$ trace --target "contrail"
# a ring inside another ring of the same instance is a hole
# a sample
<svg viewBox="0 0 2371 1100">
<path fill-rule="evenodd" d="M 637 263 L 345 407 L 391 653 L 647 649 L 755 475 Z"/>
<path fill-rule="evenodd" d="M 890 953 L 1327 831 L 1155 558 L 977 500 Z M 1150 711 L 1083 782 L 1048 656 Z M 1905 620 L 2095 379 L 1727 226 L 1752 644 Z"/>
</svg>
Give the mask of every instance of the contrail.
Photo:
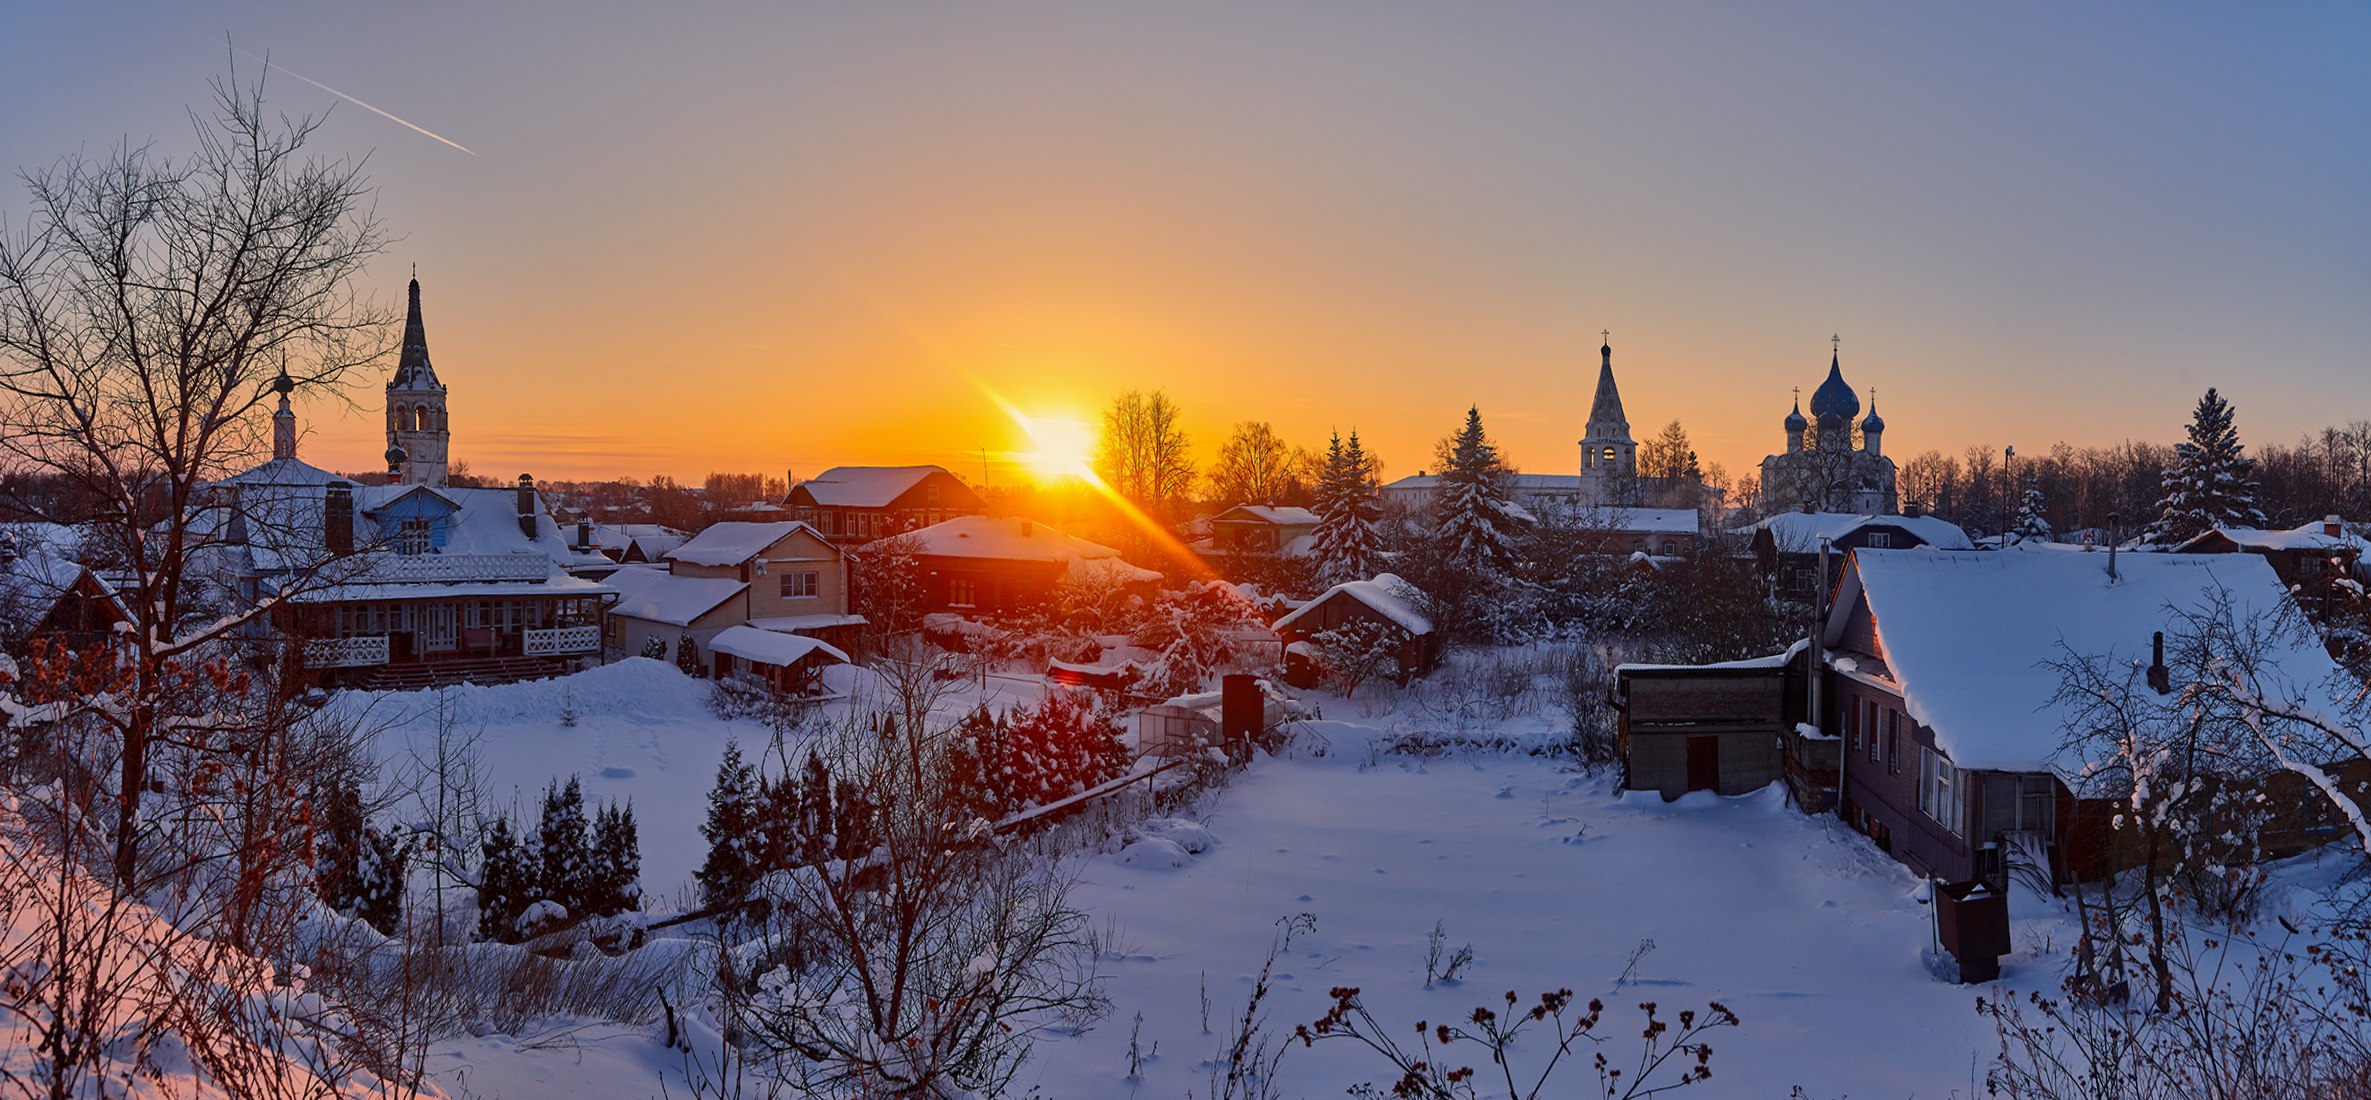
<svg viewBox="0 0 2371 1100">
<path fill-rule="evenodd" d="M 319 82 L 262 57 L 248 54 L 268 67 L 277 70 L 382 117 L 469 155 L 482 159 L 481 155 L 461 144 L 329 86 Z"/>
</svg>

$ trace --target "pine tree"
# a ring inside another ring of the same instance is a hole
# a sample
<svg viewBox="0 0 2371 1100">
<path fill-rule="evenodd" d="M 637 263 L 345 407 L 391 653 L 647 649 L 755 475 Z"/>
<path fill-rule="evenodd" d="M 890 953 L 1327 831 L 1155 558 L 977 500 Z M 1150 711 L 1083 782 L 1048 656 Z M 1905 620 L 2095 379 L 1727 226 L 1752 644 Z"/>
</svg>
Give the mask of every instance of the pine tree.
<svg viewBox="0 0 2371 1100">
<path fill-rule="evenodd" d="M 702 867 L 695 874 L 705 906 L 733 905 L 747 897 L 759 874 L 755 848 L 761 841 L 756 826 L 753 798 L 753 770 L 745 763 L 736 742 L 728 742 L 709 799 L 708 817 L 700 830 L 711 846 Z"/>
<path fill-rule="evenodd" d="M 2257 505 L 2258 486 L 2254 460 L 2243 456 L 2231 406 L 2211 387 L 2199 401 L 2185 441 L 2175 445 L 2175 464 L 2163 472 L 2160 514 L 2147 530 L 2147 542 L 2163 546 L 2177 545 L 2208 530 L 2226 527 L 2262 527 L 2267 520 Z"/>
<path fill-rule="evenodd" d="M 579 779 L 572 776 L 564 786 L 554 781 L 545 796 L 536 836 L 536 893 L 540 899 L 550 900 L 566 908 L 571 916 L 585 916 L 588 887 L 593 880 L 588 827 Z"/>
<path fill-rule="evenodd" d="M 667 645 L 665 640 L 657 637 L 650 637 L 644 644 L 638 656 L 648 659 L 665 660 L 667 656 Z"/>
<path fill-rule="evenodd" d="M 2024 492 L 2018 513 L 2009 534 L 2017 542 L 2051 542 L 2054 532 L 2045 515 L 2046 508 L 2042 491 L 2037 487 L 2029 487 Z"/>
<path fill-rule="evenodd" d="M 365 828 L 361 859 L 357 867 L 357 886 L 353 913 L 383 934 L 394 934 L 401 922 L 410 860 L 416 843 L 410 838 L 398 839 L 393 833 L 375 828 Z"/>
<path fill-rule="evenodd" d="M 802 851 L 800 862 L 806 865 L 819 864 L 832 857 L 835 844 L 834 830 L 838 824 L 832 797 L 833 781 L 829 768 L 819 756 L 810 751 L 803 766 L 798 793 L 799 834 Z"/>
<path fill-rule="evenodd" d="M 1381 571 L 1380 537 L 1377 526 L 1380 516 L 1375 485 L 1373 461 L 1364 452 L 1355 429 L 1345 445 L 1338 434 L 1330 439 L 1318 491 L 1319 525 L 1314 534 L 1314 553 L 1321 583 L 1329 585 L 1369 578 Z"/>
<path fill-rule="evenodd" d="M 361 866 L 365 845 L 365 822 L 358 785 L 350 781 L 333 782 L 316 797 L 320 806 L 320 838 L 315 847 L 314 869 L 317 894 L 328 908 L 343 913 L 351 913 L 360 899 L 362 888 Z"/>
<path fill-rule="evenodd" d="M 588 916 L 605 916 L 640 909 L 638 829 L 630 803 L 604 805 L 596 816 L 592 849 L 592 881 L 585 900 Z"/>
<path fill-rule="evenodd" d="M 497 817 L 487 828 L 481 846 L 481 863 L 477 888 L 479 911 L 479 934 L 481 939 L 513 943 L 517 936 L 516 922 L 533 900 L 535 870 L 526 851 L 516 837 L 507 818 Z"/>
<path fill-rule="evenodd" d="M 1465 424 L 1451 440 L 1435 498 L 1436 539 L 1441 543 L 1446 564 L 1479 577 L 1501 576 L 1514 566 L 1518 555 L 1517 532 L 1528 517 L 1513 501 L 1508 485 L 1509 477 L 1496 448 L 1484 431 L 1478 408 L 1470 408 Z"/>
<path fill-rule="evenodd" d="M 704 677 L 705 671 L 701 662 L 696 641 L 688 631 L 682 634 L 677 642 L 675 656 L 677 666 L 686 675 L 696 679 Z"/>
</svg>

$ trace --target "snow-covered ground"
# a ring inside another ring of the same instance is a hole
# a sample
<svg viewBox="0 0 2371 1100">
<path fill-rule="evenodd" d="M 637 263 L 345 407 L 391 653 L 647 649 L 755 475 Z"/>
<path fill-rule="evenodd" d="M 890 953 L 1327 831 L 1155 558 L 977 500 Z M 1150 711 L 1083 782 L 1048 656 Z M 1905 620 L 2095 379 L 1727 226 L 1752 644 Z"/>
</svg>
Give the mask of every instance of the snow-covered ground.
<svg viewBox="0 0 2371 1100">
<path fill-rule="evenodd" d="M 1420 759 L 1377 751 L 1399 717 L 1340 719 L 1367 709 L 1334 701 L 1290 751 L 1259 760 L 1201 807 L 1204 837 L 1177 833 L 1089 856 L 1073 898 L 1115 939 L 1104 967 L 1114 1014 L 1089 1033 L 1043 1041 L 1017 1084 L 1053 1098 L 1209 1096 L 1210 1065 L 1284 921 L 1309 915 L 1277 962 L 1266 1012 L 1279 1042 L 1326 1011 L 1331 986 L 1358 986 L 1379 1020 L 1392 1028 L 1461 1017 L 1513 990 L 1526 1000 L 1559 986 L 1606 1000 L 1610 1054 L 1634 1057 L 1638 1001 L 1654 1000 L 1670 1013 L 1722 1000 L 1743 1024 L 1712 1035 L 1714 1079 L 1689 1096 L 1784 1096 L 1797 1083 L 1813 1098 L 1976 1095 L 1997 1040 L 1974 1006 L 1979 989 L 1939 981 L 1929 968 L 1930 916 L 1919 880 L 1829 819 L 1799 816 L 1776 788 L 1737 798 L 1629 796 L 1553 757 L 1469 750 Z M 718 758 L 729 736 L 751 751 L 769 740 L 763 727 L 711 717 L 702 685 L 657 662 L 627 661 L 558 681 L 446 692 L 463 728 L 476 730 L 497 789 L 531 799 L 555 775 L 583 775 L 588 798 L 632 798 L 641 822 L 645 885 L 670 909 L 706 850 L 697 832 Z M 656 1095 L 682 1062 L 648 1030 L 601 1025 L 573 1032 L 555 1023 L 551 1035 L 465 1038 L 437 1044 L 430 1065 L 446 1085 L 483 1097 Z M 2014 956 L 2002 961 L 2010 990 L 2053 990 L 2063 969 L 2074 923 L 2056 903 L 2018 894 Z M 1327 1097 L 1358 1081 L 1388 1079 L 1387 1067 L 1344 1042 L 1286 1054 L 1283 1096 Z M 375 714 L 414 714 L 380 742 L 392 753 L 432 732 L 429 694 L 370 699 Z M 1471 944 L 1475 960 L 1458 981 L 1424 989 L 1427 938 L 1438 922 L 1450 949 Z M 1586 1091 L 1587 1061 L 1568 1067 L 1560 1096 Z M 997 693 L 1027 699 L 1033 684 L 991 680 Z M 581 714 L 574 729 L 559 724 L 563 694 Z M 1142 1057 L 1138 1079 L 1127 1078 L 1131 1033 Z M 1626 988 L 1615 984 L 1649 940 Z"/>
</svg>

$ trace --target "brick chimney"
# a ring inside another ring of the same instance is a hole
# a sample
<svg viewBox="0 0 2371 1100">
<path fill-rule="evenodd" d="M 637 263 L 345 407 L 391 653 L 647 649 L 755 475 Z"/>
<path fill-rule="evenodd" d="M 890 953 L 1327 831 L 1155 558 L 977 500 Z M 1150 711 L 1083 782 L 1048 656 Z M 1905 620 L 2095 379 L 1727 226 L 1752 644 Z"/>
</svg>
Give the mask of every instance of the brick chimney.
<svg viewBox="0 0 2371 1100">
<path fill-rule="evenodd" d="M 2340 516 L 2335 514 L 2330 514 L 2323 517 L 2323 533 L 2327 536 L 2333 538 L 2344 538 L 2343 523 Z"/>
<path fill-rule="evenodd" d="M 537 536 L 537 525 L 535 521 L 535 484 L 531 475 L 523 473 L 518 478 L 516 493 L 516 505 L 519 529 L 527 539 L 532 540 Z"/>
<path fill-rule="evenodd" d="M 328 482 L 326 489 L 324 513 L 324 546 L 331 553 L 351 553 L 354 548 L 354 517 L 355 513 L 352 483 L 342 480 Z"/>
</svg>

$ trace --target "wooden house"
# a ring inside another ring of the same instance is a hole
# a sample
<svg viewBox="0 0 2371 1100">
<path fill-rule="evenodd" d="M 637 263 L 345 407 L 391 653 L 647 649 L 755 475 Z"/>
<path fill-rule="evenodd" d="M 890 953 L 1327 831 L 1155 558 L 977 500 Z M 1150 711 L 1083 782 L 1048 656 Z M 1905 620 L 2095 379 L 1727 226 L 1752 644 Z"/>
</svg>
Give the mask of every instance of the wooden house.
<svg viewBox="0 0 2371 1100">
<path fill-rule="evenodd" d="M 813 637 L 773 631 L 737 624 L 720 630 L 708 642 L 714 677 L 720 681 L 740 673 L 759 677 L 770 689 L 788 695 L 812 695 L 819 689 L 821 669 L 827 665 L 848 663 L 846 653 Z"/>
<path fill-rule="evenodd" d="M 1964 530 L 1954 524 L 1928 515 L 1868 515 L 1798 511 L 1771 515 L 1749 527 L 1748 545 L 1759 570 L 1774 583 L 1779 594 L 1800 601 L 1815 601 L 1819 591 L 1818 558 L 1823 538 L 1830 546 L 1831 594 L 1847 553 L 1861 548 L 1967 550 L 1974 547 Z"/>
<path fill-rule="evenodd" d="M 1377 623 L 1394 642 L 1394 674 L 1401 682 L 1427 674 L 1439 660 L 1443 639 L 1428 619 L 1411 603 L 1409 587 L 1397 576 L 1385 572 L 1371 579 L 1336 584 L 1314 599 L 1281 617 L 1272 625 L 1285 647 L 1287 679 L 1304 687 L 1324 675 L 1324 660 L 1316 636 L 1361 622 Z"/>
<path fill-rule="evenodd" d="M 703 650 L 699 656 L 703 666 L 712 662 L 711 641 L 728 628 L 743 627 L 843 644 L 863 619 L 849 613 L 845 553 L 810 526 L 795 520 L 764 523 L 716 523 L 668 552 L 662 565 L 621 567 L 603 582 L 620 592 L 604 647 L 614 656 L 640 656 L 655 638 L 671 659 L 686 634 Z"/>
<path fill-rule="evenodd" d="M 1214 516 L 1208 521 L 1209 536 L 1195 543 L 1192 548 L 1201 556 L 1247 555 L 1278 558 L 1301 558 L 1310 554 L 1320 517 L 1308 508 L 1265 505 L 1239 504 Z"/>
<path fill-rule="evenodd" d="M 978 515 L 985 510 L 981 496 L 940 466 L 925 465 L 892 467 L 837 466 L 792 487 L 783 505 L 790 519 L 806 523 L 837 544 L 858 544 L 927 527 L 957 517 Z"/>
<path fill-rule="evenodd" d="M 1151 590 L 1163 574 L 1126 563 L 1113 548 L 1077 538 L 1028 518 L 971 515 L 958 517 L 907 533 L 915 548 L 922 584 L 922 611 L 1004 616 L 1042 607 L 1053 599 L 1062 584 L 1123 586 Z"/>
<path fill-rule="evenodd" d="M 21 548 L 15 539 L 0 534 L 0 652 L 19 657 L 44 640 L 76 652 L 86 652 L 108 643 L 118 625 L 131 621 L 116 592 L 84 565 L 39 546 Z"/>
</svg>

